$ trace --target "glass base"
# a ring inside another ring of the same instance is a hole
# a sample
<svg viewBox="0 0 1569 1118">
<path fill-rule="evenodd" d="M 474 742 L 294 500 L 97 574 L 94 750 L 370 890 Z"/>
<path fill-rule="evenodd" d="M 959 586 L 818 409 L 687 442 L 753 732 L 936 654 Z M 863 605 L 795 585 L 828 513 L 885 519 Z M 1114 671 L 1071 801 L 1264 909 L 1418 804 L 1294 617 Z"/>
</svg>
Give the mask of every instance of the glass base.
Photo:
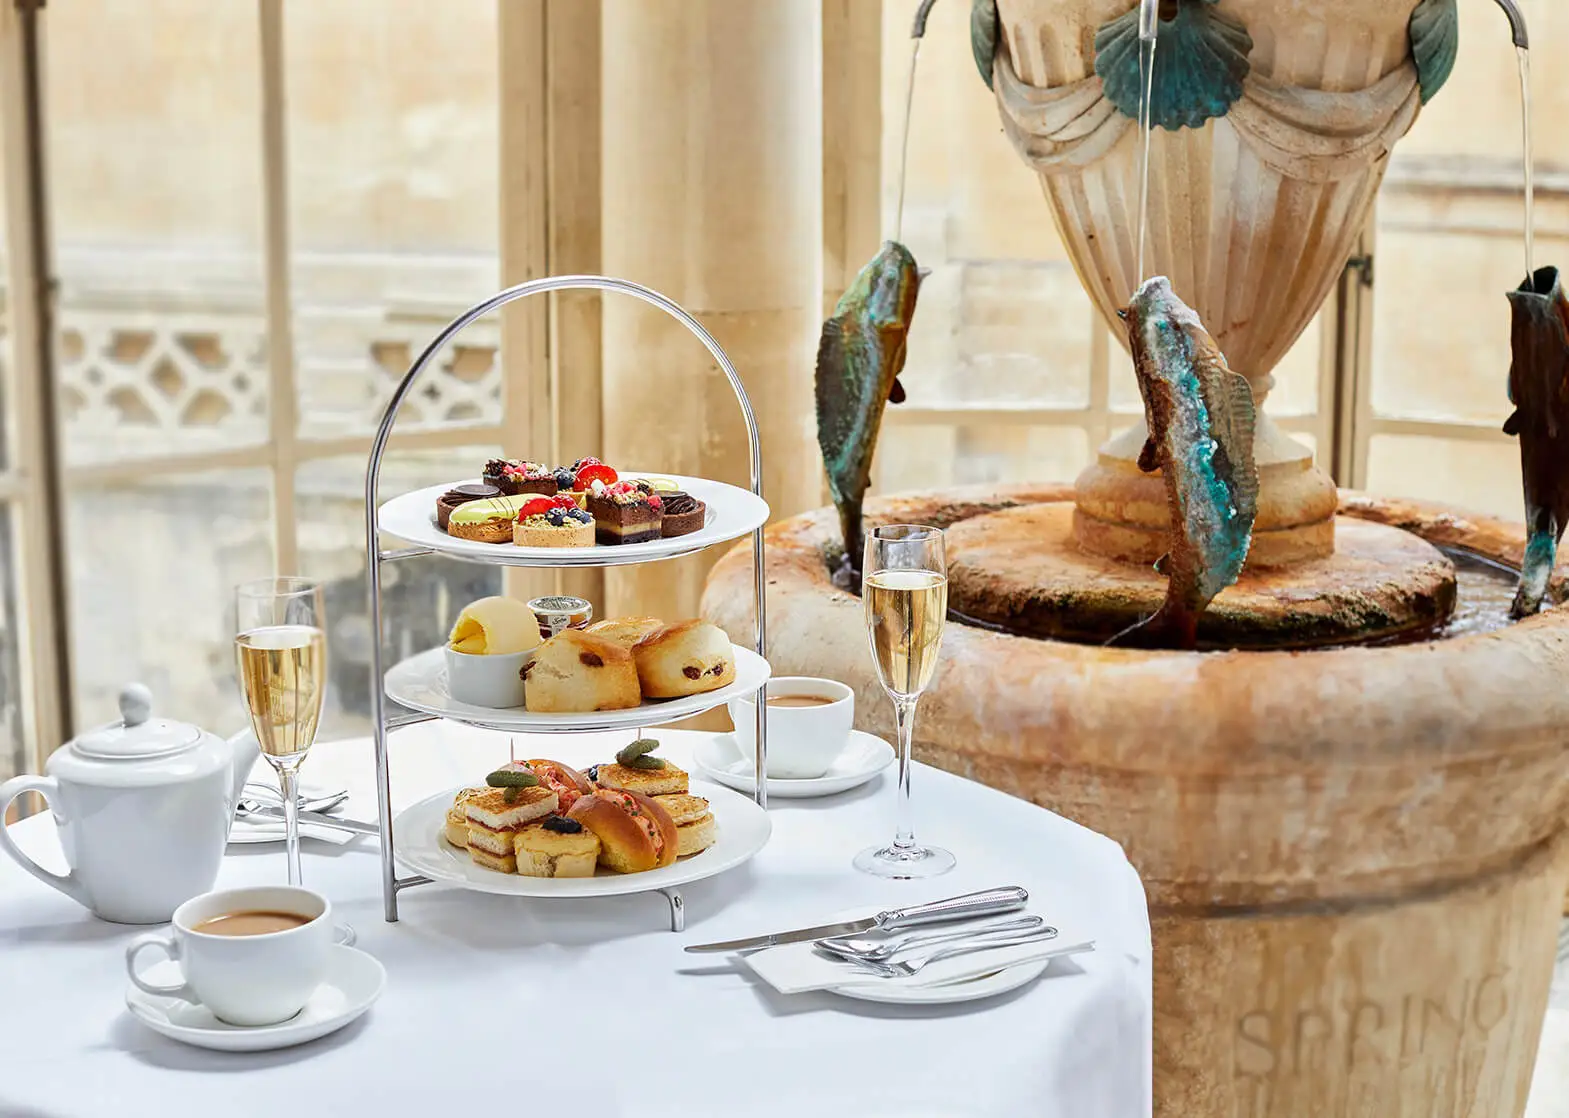
<svg viewBox="0 0 1569 1118">
<path fill-rule="evenodd" d="M 938 876 L 953 869 L 956 864 L 955 856 L 945 849 L 918 845 L 907 847 L 887 846 L 869 847 L 855 856 L 853 864 L 857 870 L 880 877 L 895 879 L 920 879 Z"/>
</svg>

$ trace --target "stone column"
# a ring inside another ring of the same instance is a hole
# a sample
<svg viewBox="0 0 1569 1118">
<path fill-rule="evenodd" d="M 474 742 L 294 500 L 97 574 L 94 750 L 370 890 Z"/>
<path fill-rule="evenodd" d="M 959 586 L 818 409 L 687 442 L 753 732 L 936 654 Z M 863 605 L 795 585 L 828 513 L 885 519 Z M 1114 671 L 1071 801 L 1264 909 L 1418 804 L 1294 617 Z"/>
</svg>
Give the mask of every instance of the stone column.
<svg viewBox="0 0 1569 1118">
<path fill-rule="evenodd" d="M 650 285 L 690 309 L 716 337 L 744 378 L 761 427 L 765 492 L 776 517 L 819 505 L 821 467 L 814 435 L 812 373 L 822 301 L 821 110 L 821 4 L 795 0 L 606 0 L 603 10 L 603 262 L 606 272 Z M 743 420 L 722 373 L 686 329 L 656 310 L 624 297 L 603 299 L 603 456 L 613 464 L 748 484 L 748 455 Z M 601 615 L 634 613 L 676 618 L 695 616 L 706 572 L 720 553 L 716 549 L 699 557 L 608 571 Z M 566 457 L 597 450 L 563 446 Z"/>
</svg>

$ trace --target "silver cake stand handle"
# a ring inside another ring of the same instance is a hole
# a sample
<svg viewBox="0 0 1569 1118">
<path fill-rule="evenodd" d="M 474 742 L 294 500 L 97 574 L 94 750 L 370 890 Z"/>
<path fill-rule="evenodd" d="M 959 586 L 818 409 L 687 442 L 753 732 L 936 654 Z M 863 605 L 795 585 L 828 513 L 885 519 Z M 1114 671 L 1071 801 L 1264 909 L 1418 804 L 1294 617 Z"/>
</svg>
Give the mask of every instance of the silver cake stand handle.
<svg viewBox="0 0 1569 1118">
<path fill-rule="evenodd" d="M 760 439 L 754 412 L 740 376 L 716 340 L 696 318 L 669 297 L 643 285 L 613 277 L 583 274 L 539 278 L 512 286 L 472 306 L 451 321 L 415 359 L 390 398 L 372 443 L 366 471 L 366 551 L 371 632 L 371 694 L 385 919 L 390 922 L 398 919 L 397 896 L 401 889 L 429 882 L 424 876 L 399 877 L 396 871 L 387 736 L 389 728 L 383 682 L 381 562 L 430 553 L 425 548 L 410 548 L 381 552 L 376 518 L 379 475 L 386 446 L 398 414 L 419 376 L 460 331 L 477 319 L 521 298 L 563 290 L 597 290 L 624 293 L 658 308 L 680 322 L 703 344 L 725 375 L 742 411 L 748 435 L 751 492 L 763 497 Z M 757 655 L 766 658 L 764 527 L 753 531 L 754 644 Z M 756 695 L 756 773 L 766 773 L 765 682 Z M 661 890 L 669 901 L 672 931 L 684 928 L 684 910 L 680 892 Z M 766 780 L 757 780 L 755 802 L 766 808 Z M 392 722 L 401 726 L 428 718 L 399 716 Z"/>
</svg>

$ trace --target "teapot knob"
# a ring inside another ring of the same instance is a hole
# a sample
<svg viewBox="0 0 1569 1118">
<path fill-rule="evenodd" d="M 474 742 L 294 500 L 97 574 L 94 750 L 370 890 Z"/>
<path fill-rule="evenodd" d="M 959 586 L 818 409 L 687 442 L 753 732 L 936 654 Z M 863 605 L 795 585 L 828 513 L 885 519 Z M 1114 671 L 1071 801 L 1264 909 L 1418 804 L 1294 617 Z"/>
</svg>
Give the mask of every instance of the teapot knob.
<svg viewBox="0 0 1569 1118">
<path fill-rule="evenodd" d="M 150 689 L 142 683 L 131 683 L 124 687 L 119 694 L 118 703 L 124 726 L 129 727 L 139 725 L 147 721 L 151 715 L 153 698 Z"/>
</svg>

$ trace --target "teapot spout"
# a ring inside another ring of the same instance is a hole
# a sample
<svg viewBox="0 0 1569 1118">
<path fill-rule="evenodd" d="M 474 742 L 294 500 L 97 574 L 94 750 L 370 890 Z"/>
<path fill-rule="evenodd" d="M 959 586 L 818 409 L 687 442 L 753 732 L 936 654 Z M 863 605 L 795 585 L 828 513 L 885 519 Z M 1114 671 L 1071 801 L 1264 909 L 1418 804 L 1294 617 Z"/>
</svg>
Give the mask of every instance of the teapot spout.
<svg viewBox="0 0 1569 1118">
<path fill-rule="evenodd" d="M 259 744 L 252 729 L 247 728 L 226 739 L 231 751 L 232 765 L 232 786 L 230 804 L 231 812 L 242 798 L 243 788 L 260 753 Z"/>
</svg>

